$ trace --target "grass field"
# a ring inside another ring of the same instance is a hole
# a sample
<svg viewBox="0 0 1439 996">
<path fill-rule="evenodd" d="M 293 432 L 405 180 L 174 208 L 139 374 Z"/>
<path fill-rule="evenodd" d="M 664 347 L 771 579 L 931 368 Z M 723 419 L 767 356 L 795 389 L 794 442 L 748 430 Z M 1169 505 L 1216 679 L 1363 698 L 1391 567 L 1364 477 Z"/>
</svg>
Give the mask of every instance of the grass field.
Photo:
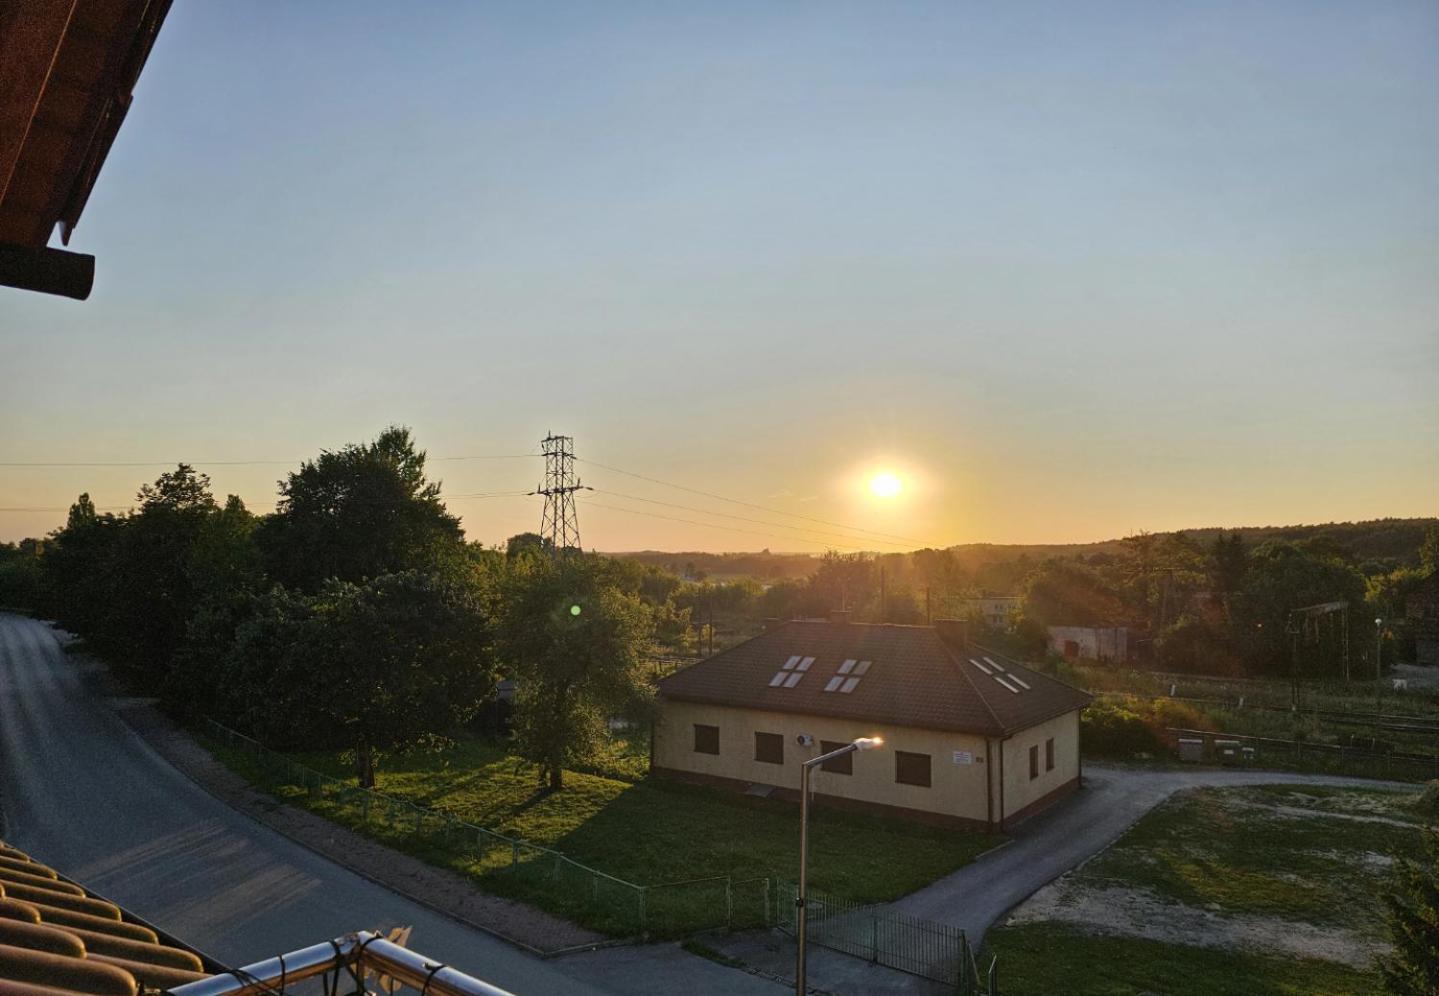
<svg viewBox="0 0 1439 996">
<path fill-rule="evenodd" d="M 1418 795 L 1307 786 L 1268 786 L 1237 789 L 1202 789 L 1178 795 L 1143 819 L 1109 850 L 1035 895 L 987 939 L 990 952 L 999 956 L 1005 996 L 1063 992 L 1084 996 L 1115 996 L 1159 992 L 1178 996 L 1241 993 L 1367 994 L 1381 991 L 1372 959 L 1385 948 L 1387 937 L 1380 898 L 1393 857 L 1418 852 L 1420 819 L 1413 806 Z"/>
<path fill-rule="evenodd" d="M 525 841 L 558 850 L 572 860 L 650 889 L 648 927 L 652 932 L 673 934 L 712 925 L 727 901 L 745 904 L 745 911 L 757 911 L 763 893 L 755 879 L 794 876 L 799 841 L 795 805 L 659 780 L 630 781 L 580 772 L 567 772 L 564 790 L 548 794 L 537 790 L 536 768 L 489 743 L 468 740 L 442 753 L 388 759 L 377 777 L 379 791 Z M 588 880 L 574 884 L 547 874 L 515 874 L 509 850 L 477 849 L 471 837 L 363 816 L 353 800 L 313 795 L 294 785 L 278 784 L 246 754 L 210 743 L 217 758 L 276 795 L 437 865 L 466 874 L 485 890 L 526 900 L 597 929 L 619 934 L 634 932 L 634 923 L 622 899 L 592 895 Z M 962 866 L 1000 840 L 987 835 L 818 808 L 812 812 L 810 876 L 814 886 L 864 903 L 894 899 Z M 297 755 L 294 760 L 338 778 L 349 777 L 349 768 L 338 755 Z M 749 883 L 730 897 L 715 883 L 659 889 L 665 884 L 726 876 Z"/>
</svg>

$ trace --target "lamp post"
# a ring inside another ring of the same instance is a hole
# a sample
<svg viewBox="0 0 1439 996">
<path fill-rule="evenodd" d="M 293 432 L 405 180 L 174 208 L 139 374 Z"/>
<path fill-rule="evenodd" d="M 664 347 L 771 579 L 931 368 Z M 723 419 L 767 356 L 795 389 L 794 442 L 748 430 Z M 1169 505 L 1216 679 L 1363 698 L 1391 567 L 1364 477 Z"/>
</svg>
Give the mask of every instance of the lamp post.
<svg viewBox="0 0 1439 996">
<path fill-rule="evenodd" d="M 801 779 L 801 810 L 800 864 L 796 904 L 797 913 L 796 926 L 797 949 L 795 993 L 799 996 L 805 996 L 806 987 L 807 895 L 807 843 L 810 777 L 812 769 L 828 761 L 852 752 L 868 750 L 882 746 L 883 740 L 878 737 L 857 739 L 837 749 L 802 762 Z"/>
</svg>

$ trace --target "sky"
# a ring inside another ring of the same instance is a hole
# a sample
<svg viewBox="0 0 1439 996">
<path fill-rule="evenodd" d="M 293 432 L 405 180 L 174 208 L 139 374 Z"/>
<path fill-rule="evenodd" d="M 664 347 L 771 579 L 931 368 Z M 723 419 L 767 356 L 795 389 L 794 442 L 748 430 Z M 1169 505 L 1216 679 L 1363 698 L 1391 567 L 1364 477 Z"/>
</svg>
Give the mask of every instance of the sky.
<svg viewBox="0 0 1439 996">
<path fill-rule="evenodd" d="M 533 490 L 543 474 L 538 442 L 550 430 L 576 438 L 583 545 L 604 550 L 896 549 L 967 542 L 1076 542 L 1185 527 L 1305 523 L 1439 514 L 1439 5 L 1428 2 L 1105 3 L 333 3 L 175 4 L 69 248 L 98 256 L 94 294 L 84 303 L 0 288 L 0 541 L 54 529 L 79 491 L 120 508 L 172 461 L 191 461 L 260 512 L 273 507 L 276 481 L 305 458 L 407 424 L 434 459 L 432 469 L 450 496 Z M 537 497 L 456 497 L 469 538 L 491 543 L 540 524 Z M 866 485 L 880 471 L 902 480 L 899 496 L 877 499 Z M 151 463 L 155 466 L 19 466 L 15 463 Z"/>
</svg>

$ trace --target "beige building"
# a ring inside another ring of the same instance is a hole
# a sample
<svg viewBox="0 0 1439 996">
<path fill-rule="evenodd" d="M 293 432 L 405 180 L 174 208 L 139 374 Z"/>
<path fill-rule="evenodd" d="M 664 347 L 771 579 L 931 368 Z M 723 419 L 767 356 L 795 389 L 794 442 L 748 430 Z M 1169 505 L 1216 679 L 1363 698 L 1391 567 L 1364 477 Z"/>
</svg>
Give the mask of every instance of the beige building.
<svg viewBox="0 0 1439 996">
<path fill-rule="evenodd" d="M 757 637 L 669 676 L 660 682 L 660 713 L 653 737 L 651 767 L 656 774 L 792 798 L 797 795 L 801 762 L 864 735 L 884 738 L 883 750 L 848 755 L 814 773 L 815 799 L 828 803 L 914 816 L 925 820 L 1000 829 L 1026 818 L 1079 787 L 1079 715 L 1090 695 L 968 642 L 963 623 L 941 622 L 932 627 L 804 620 L 776 625 Z"/>
</svg>

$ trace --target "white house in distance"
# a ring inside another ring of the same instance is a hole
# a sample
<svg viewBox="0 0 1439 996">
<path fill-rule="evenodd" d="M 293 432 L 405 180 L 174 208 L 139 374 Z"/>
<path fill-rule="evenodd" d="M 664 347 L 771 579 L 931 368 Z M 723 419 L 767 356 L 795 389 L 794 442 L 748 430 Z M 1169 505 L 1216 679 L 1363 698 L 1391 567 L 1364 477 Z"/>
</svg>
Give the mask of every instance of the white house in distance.
<svg viewBox="0 0 1439 996">
<path fill-rule="evenodd" d="M 958 825 L 1003 830 L 1076 790 L 1080 781 L 1079 718 L 1091 695 L 969 642 L 963 622 L 939 622 L 933 627 L 849 623 L 839 612 L 831 620 L 798 620 L 775 625 L 761 635 L 664 678 L 659 685 L 659 714 L 652 743 L 651 769 L 655 774 L 752 791 L 771 787 L 777 796 L 796 798 L 802 761 L 862 736 L 884 738 L 883 750 L 845 756 L 815 772 L 816 801 Z"/>
</svg>

